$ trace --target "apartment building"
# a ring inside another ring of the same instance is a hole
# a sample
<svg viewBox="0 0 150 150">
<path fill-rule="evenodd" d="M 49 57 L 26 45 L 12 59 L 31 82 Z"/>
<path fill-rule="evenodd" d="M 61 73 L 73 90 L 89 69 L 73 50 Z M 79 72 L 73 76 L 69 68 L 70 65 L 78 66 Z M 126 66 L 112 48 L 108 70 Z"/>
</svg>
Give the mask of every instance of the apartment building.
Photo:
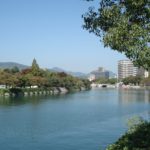
<svg viewBox="0 0 150 150">
<path fill-rule="evenodd" d="M 138 75 L 146 78 L 147 76 L 148 78 L 149 73 L 145 70 L 142 68 L 135 67 L 132 61 L 128 60 L 120 60 L 118 63 L 118 78 L 121 79 L 131 76 L 136 76 Z"/>
<path fill-rule="evenodd" d="M 127 60 L 120 60 L 118 63 L 118 78 L 121 79 L 131 76 L 137 76 L 139 71 L 138 72 L 138 67 L 135 67 L 132 62 L 133 61 Z"/>
</svg>

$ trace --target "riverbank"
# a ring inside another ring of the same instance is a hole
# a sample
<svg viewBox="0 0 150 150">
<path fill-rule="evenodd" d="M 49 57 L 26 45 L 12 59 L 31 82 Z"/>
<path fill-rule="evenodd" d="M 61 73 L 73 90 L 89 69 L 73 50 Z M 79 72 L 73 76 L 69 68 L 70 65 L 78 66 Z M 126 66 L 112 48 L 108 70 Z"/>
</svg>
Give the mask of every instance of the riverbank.
<svg viewBox="0 0 150 150">
<path fill-rule="evenodd" d="M 4 89 L 0 89 L 0 97 L 10 97 L 25 96 L 31 96 L 46 95 L 50 95 L 65 94 L 70 92 L 74 92 L 88 90 L 88 89 L 84 87 L 71 89 L 68 89 L 64 87 L 54 87 L 50 88 L 44 88 L 46 89 L 40 88 L 16 88 Z"/>
<path fill-rule="evenodd" d="M 150 86 L 146 86 L 134 85 L 123 85 L 125 84 L 121 85 L 117 83 L 118 84 L 112 84 L 114 85 L 110 84 L 98 84 L 92 83 L 91 86 L 91 88 L 111 88 L 124 89 L 150 89 Z"/>
<path fill-rule="evenodd" d="M 42 95 L 50 95 L 62 93 L 66 93 L 74 91 L 80 91 L 86 89 L 90 89 L 90 82 L 86 79 L 82 79 L 75 77 L 72 76 L 63 72 L 52 72 L 49 70 L 40 68 L 35 59 L 34 59 L 31 67 L 23 70 L 20 70 L 15 68 L 14 72 L 14 68 L 10 69 L 4 69 L 0 70 L 0 96 L 10 97 L 10 96 L 14 97 L 15 96 L 23 96 Z"/>
</svg>

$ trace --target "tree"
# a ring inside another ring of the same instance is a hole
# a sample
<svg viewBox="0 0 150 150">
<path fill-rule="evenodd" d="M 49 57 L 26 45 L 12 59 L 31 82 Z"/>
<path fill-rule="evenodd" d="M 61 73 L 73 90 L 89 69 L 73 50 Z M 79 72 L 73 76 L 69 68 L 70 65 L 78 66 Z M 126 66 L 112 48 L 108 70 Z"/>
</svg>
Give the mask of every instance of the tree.
<svg viewBox="0 0 150 150">
<path fill-rule="evenodd" d="M 126 85 L 131 84 L 135 85 L 139 85 L 141 83 L 142 79 L 140 76 L 130 76 L 125 78 L 121 81 Z"/>
<path fill-rule="evenodd" d="M 18 87 L 23 88 L 21 87 L 25 88 L 26 86 L 30 86 L 29 82 L 29 78 L 27 77 L 25 76 L 27 75 L 23 75 L 19 74 L 17 77 L 16 87 Z"/>
<path fill-rule="evenodd" d="M 117 83 L 117 79 L 115 78 L 108 79 L 106 78 L 100 78 L 95 81 L 96 83 L 105 84 L 116 84 Z"/>
<path fill-rule="evenodd" d="M 36 59 L 34 57 L 31 68 L 32 72 L 33 75 L 38 76 L 40 71 L 39 65 L 37 63 Z"/>
<path fill-rule="evenodd" d="M 141 82 L 142 85 L 145 86 L 150 86 L 150 77 L 146 78 L 144 78 Z"/>
<path fill-rule="evenodd" d="M 100 3 L 98 11 L 91 7 L 88 12 L 84 15 L 83 16 L 84 20 L 84 24 L 83 27 L 97 36 L 100 37 L 101 41 L 103 41 L 105 47 L 109 47 L 112 49 L 125 54 L 129 59 L 133 61 L 135 65 L 140 66 L 148 70 L 150 67 L 150 0 L 101 0 Z M 86 0 L 89 1 L 95 1 L 93 0 Z"/>
<path fill-rule="evenodd" d="M 19 68 L 16 66 L 14 66 L 11 70 L 12 73 L 18 73 L 19 72 Z"/>
<path fill-rule="evenodd" d="M 6 73 L 11 73 L 11 69 L 7 68 L 6 67 L 3 71 Z"/>
<path fill-rule="evenodd" d="M 37 63 L 36 59 L 34 57 L 32 64 L 32 69 L 39 69 L 39 65 Z"/>
<path fill-rule="evenodd" d="M 32 70 L 31 68 L 26 68 L 28 69 L 25 69 L 21 71 L 21 75 L 24 75 L 31 74 Z"/>
<path fill-rule="evenodd" d="M 0 74 L 0 84 L 5 85 L 6 85 L 6 88 L 13 87 L 17 86 L 16 85 L 17 80 L 16 76 L 10 73 L 5 71 L 1 71 Z"/>
</svg>

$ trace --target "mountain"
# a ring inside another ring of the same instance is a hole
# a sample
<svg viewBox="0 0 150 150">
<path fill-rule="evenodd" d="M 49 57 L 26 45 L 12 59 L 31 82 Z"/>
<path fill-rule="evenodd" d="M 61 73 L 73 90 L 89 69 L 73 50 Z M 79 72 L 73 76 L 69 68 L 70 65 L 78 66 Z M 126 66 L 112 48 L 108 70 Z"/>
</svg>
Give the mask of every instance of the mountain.
<svg viewBox="0 0 150 150">
<path fill-rule="evenodd" d="M 67 71 L 63 69 L 56 67 L 55 67 L 51 69 L 47 69 L 50 71 L 55 72 L 64 72 L 75 77 L 82 78 L 87 78 L 87 74 L 81 72 L 77 72 Z"/>
<path fill-rule="evenodd" d="M 21 64 L 13 62 L 0 62 L 0 68 L 3 69 L 9 68 L 10 69 L 16 66 L 17 68 L 18 66 L 19 70 L 25 69 L 30 67 L 22 64 Z"/>
<path fill-rule="evenodd" d="M 60 68 L 56 67 L 52 68 L 47 70 L 50 70 L 48 71 L 57 72 L 66 72 L 66 71 Z"/>
<path fill-rule="evenodd" d="M 69 74 L 75 77 L 82 78 L 87 78 L 89 76 L 87 74 L 80 72 L 66 72 Z"/>
</svg>

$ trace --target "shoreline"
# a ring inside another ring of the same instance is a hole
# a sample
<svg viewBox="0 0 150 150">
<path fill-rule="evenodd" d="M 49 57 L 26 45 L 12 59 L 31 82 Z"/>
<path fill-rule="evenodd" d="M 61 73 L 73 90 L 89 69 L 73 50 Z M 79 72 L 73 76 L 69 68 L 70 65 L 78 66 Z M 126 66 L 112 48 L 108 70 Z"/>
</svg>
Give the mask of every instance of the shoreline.
<svg viewBox="0 0 150 150">
<path fill-rule="evenodd" d="M 0 97 L 20 97 L 18 96 L 25 97 L 35 96 L 48 95 L 53 95 L 66 94 L 72 92 L 76 92 L 88 90 L 87 88 L 83 87 L 82 87 L 79 89 L 75 89 L 75 88 L 70 90 L 64 87 L 52 87 L 54 88 L 45 89 L 35 88 L 37 89 L 32 88 L 28 89 L 28 88 L 23 89 L 19 88 L 4 89 L 0 89 L 1 93 L 0 91 Z"/>
<path fill-rule="evenodd" d="M 94 89 L 95 88 L 102 89 L 106 88 L 111 89 L 109 88 L 118 89 L 150 89 L 150 86 L 146 86 L 134 85 L 123 85 L 119 86 L 116 84 L 113 85 L 109 84 L 91 84 L 91 88 Z"/>
</svg>

